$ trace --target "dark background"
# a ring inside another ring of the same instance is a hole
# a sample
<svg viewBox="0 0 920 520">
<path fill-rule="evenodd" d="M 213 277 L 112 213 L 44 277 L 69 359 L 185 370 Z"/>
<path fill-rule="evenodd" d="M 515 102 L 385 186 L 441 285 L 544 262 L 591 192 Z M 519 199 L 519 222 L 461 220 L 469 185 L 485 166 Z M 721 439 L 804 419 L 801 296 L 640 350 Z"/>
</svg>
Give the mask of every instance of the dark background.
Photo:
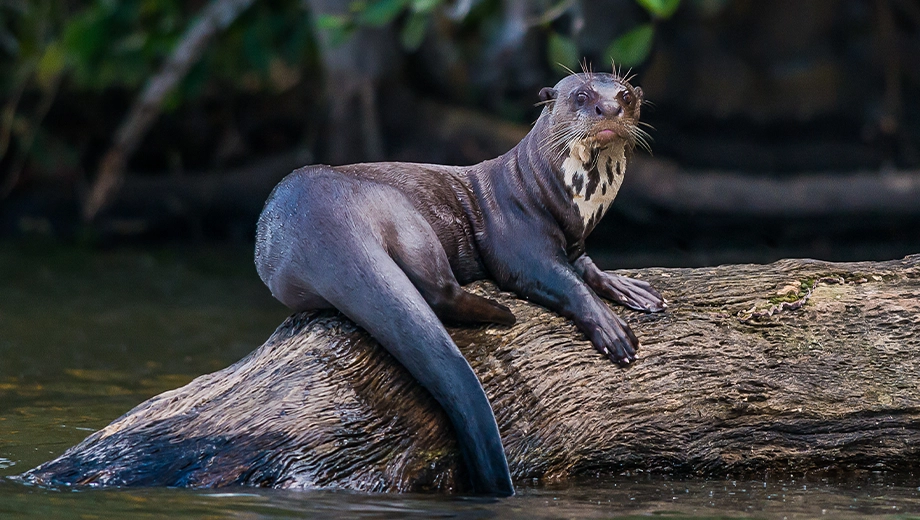
<svg viewBox="0 0 920 520">
<path fill-rule="evenodd" d="M 75 243 L 93 248 L 156 243 L 252 243 L 255 219 L 271 187 L 290 170 L 303 164 L 390 160 L 467 164 L 498 156 L 515 144 L 538 115 L 536 92 L 567 74 L 562 65 L 609 72 L 612 58 L 633 72 L 650 102 L 642 117 L 653 126 L 653 157 L 641 151 L 628 172 L 623 191 L 588 246 L 606 267 L 764 262 L 790 256 L 842 260 L 897 258 L 920 250 L 920 2 L 910 0 L 670 0 L 533 1 L 505 0 L 370 0 L 362 2 L 313 0 L 197 1 L 163 0 L 96 1 L 8 0 L 0 3 L 0 240 Z M 145 108 L 153 115 L 138 126 L 129 116 L 150 83 L 156 81 L 197 22 L 221 11 L 211 36 L 190 52 L 188 71 L 173 72 L 177 85 Z M 116 185 L 90 210 L 108 156 L 122 157 L 115 170 Z M 136 143 L 123 147 L 117 137 L 126 127 L 137 134 Z"/>
</svg>

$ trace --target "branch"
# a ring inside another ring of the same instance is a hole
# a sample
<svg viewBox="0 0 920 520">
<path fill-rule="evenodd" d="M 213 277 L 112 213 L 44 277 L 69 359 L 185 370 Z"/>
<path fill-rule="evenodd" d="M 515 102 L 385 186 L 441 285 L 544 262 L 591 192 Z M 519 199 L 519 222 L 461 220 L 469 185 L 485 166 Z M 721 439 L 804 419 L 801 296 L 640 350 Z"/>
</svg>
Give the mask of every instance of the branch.
<svg viewBox="0 0 920 520">
<path fill-rule="evenodd" d="M 693 171 L 684 169 L 672 162 L 638 157 L 629 167 L 623 187 L 617 201 L 618 205 L 648 206 L 666 209 L 678 213 L 695 213 L 798 217 L 852 214 L 913 215 L 920 213 L 920 171 L 903 170 L 818 173 L 805 173 L 781 177 L 708 170 Z"/>
<path fill-rule="evenodd" d="M 83 212 L 84 220 L 91 221 L 110 200 L 121 184 L 127 161 L 160 113 L 164 99 L 186 75 L 190 69 L 200 58 L 211 39 L 219 32 L 231 24 L 255 0 L 211 0 L 182 36 L 172 54 L 165 62 L 160 70 L 147 84 L 116 133 L 114 142 L 101 161 L 99 173 L 84 203 Z"/>
</svg>

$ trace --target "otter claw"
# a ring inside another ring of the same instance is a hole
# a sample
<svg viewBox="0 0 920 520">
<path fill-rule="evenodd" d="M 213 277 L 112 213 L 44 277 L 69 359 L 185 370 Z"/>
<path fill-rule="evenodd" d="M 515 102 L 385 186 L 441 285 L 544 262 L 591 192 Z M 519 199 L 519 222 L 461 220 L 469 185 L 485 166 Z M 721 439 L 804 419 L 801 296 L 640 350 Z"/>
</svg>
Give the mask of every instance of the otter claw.
<svg viewBox="0 0 920 520">
<path fill-rule="evenodd" d="M 654 313 L 663 311 L 667 306 L 666 302 L 659 292 L 646 282 L 604 272 L 604 278 L 600 286 L 596 288 L 601 295 L 631 309 L 641 311 Z"/>
<path fill-rule="evenodd" d="M 627 324 L 611 313 L 608 324 L 592 329 L 588 335 L 592 343 L 598 351 L 612 362 L 622 365 L 629 365 L 636 360 L 636 352 L 639 346 L 638 340 Z"/>
</svg>

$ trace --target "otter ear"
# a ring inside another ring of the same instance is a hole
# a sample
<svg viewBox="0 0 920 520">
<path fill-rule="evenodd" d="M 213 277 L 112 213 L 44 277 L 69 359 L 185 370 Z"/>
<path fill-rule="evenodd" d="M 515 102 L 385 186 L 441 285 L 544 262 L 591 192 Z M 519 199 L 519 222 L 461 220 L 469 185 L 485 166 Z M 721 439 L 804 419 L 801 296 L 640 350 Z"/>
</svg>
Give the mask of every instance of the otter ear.
<svg viewBox="0 0 920 520">
<path fill-rule="evenodd" d="M 545 102 L 554 99 L 556 99 L 557 95 L 557 91 L 553 88 L 549 87 L 545 87 L 540 90 L 539 95 L 540 101 Z"/>
<path fill-rule="evenodd" d="M 635 94 L 640 101 L 642 100 L 644 95 L 643 91 L 640 87 L 636 86 L 634 89 Z"/>
</svg>

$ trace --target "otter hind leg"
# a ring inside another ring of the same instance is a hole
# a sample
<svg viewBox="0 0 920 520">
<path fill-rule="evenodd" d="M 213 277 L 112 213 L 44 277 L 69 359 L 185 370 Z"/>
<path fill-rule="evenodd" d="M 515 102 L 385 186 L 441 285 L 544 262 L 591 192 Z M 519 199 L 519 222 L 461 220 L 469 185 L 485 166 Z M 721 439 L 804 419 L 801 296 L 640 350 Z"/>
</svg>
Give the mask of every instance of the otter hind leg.
<svg viewBox="0 0 920 520">
<path fill-rule="evenodd" d="M 434 231 L 427 223 L 420 220 L 391 234 L 389 248 L 390 254 L 440 319 L 448 322 L 460 324 L 471 324 L 494 323 L 505 325 L 513 325 L 516 320 L 514 314 L 505 306 L 493 300 L 467 292 L 459 284 L 450 266 L 447 256 Z"/>
<path fill-rule="evenodd" d="M 512 325 L 516 322 L 516 318 L 509 308 L 493 300 L 470 293 L 457 286 L 457 288 L 443 300 L 433 304 L 429 302 L 438 317 L 445 321 L 454 323 L 467 324 L 494 323 L 504 325 Z"/>
<path fill-rule="evenodd" d="M 456 280 L 452 273 L 448 270 L 445 276 L 427 277 L 419 274 L 420 269 L 415 269 L 410 265 L 399 265 L 404 271 L 439 318 L 443 321 L 456 324 L 468 324 L 473 325 L 491 323 L 503 325 L 512 325 L 516 322 L 516 318 L 509 308 L 494 300 L 473 294 L 463 289 Z"/>
</svg>

